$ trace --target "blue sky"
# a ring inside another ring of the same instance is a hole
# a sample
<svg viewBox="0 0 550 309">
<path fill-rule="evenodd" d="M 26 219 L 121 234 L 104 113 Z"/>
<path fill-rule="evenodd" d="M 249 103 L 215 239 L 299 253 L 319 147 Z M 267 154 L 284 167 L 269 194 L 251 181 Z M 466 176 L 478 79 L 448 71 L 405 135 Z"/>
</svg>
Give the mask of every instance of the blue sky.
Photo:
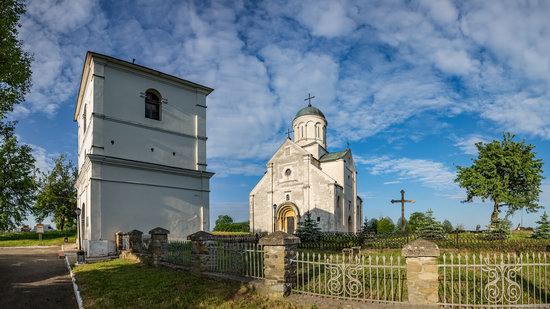
<svg viewBox="0 0 550 309">
<path fill-rule="evenodd" d="M 131 61 L 216 88 L 208 98 L 208 168 L 216 174 L 211 183 L 211 217 L 228 213 L 238 220 L 247 220 L 248 194 L 265 170 L 265 163 L 283 140 L 295 112 L 302 107 L 308 93 L 317 96 L 313 103 L 325 113 L 329 123 L 328 142 L 330 152 L 341 149 L 349 142 L 359 170 L 358 191 L 364 200 L 365 213 L 368 217 L 389 216 L 396 221 L 400 214 L 399 206 L 388 203 L 404 188 L 408 197 L 418 201 L 406 211 L 433 209 L 437 218 L 463 224 L 468 228 L 488 224 L 491 208 L 479 202 L 463 205 L 464 192 L 453 183 L 457 165 L 467 165 L 476 154 L 474 143 L 500 138 L 503 131 L 510 131 L 535 146 L 539 158 L 550 163 L 550 4 L 546 1 L 255 1 L 55 1 L 37 0 L 28 2 L 28 13 L 22 18 L 20 34 L 25 49 L 34 54 L 32 90 L 24 104 L 16 107 L 10 118 L 19 120 L 17 132 L 22 141 L 33 146 L 39 165 L 46 170 L 56 155 L 65 154 L 76 160 L 76 126 L 71 119 L 83 60 L 87 49 Z M 540 204 L 550 207 L 550 181 L 544 179 Z M 524 225 L 533 225 L 540 214 L 524 214 Z M 519 213 L 512 218 L 516 225 L 521 218 Z"/>
</svg>

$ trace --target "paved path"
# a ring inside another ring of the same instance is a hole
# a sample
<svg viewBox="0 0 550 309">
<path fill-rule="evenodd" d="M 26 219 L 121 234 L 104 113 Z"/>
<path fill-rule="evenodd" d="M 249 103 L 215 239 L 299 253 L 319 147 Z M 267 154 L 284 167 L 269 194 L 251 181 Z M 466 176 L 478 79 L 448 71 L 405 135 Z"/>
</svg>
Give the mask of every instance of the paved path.
<svg viewBox="0 0 550 309">
<path fill-rule="evenodd" d="M 0 248 L 0 308 L 59 308 L 68 309 L 77 308 L 76 301 L 74 295 L 70 276 L 64 260 L 58 258 L 57 254 L 60 249 L 57 247 L 52 248 Z"/>
</svg>

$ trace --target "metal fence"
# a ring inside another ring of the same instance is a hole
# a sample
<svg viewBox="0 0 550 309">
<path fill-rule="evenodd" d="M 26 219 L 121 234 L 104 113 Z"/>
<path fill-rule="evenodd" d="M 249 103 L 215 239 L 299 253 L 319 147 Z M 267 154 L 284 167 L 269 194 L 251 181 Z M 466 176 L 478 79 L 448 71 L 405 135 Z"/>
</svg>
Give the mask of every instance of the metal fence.
<svg viewBox="0 0 550 309">
<path fill-rule="evenodd" d="M 346 299 L 382 302 L 402 302 L 407 299 L 405 266 L 400 257 L 344 255 L 336 255 L 297 253 L 296 258 L 291 261 L 296 264 L 297 269 L 295 286 L 293 288 L 293 292 L 297 293 L 317 295 Z"/>
<path fill-rule="evenodd" d="M 439 264 L 439 277 L 440 282 L 439 295 L 440 303 L 443 307 L 464 308 L 470 308 L 543 307 L 550 308 L 548 289 L 550 264 L 546 253 L 537 253 L 525 254 L 501 254 L 443 255 L 442 260 Z"/>
<path fill-rule="evenodd" d="M 172 263 L 178 265 L 187 266 L 191 266 L 191 252 L 192 246 L 191 241 L 169 241 L 167 248 L 167 254 L 165 258 L 166 262 Z"/>
<path fill-rule="evenodd" d="M 209 247 L 209 251 L 211 260 L 210 267 L 210 271 L 237 275 L 255 278 L 264 278 L 264 254 L 262 246 L 254 243 L 243 243 L 217 242 Z"/>
</svg>

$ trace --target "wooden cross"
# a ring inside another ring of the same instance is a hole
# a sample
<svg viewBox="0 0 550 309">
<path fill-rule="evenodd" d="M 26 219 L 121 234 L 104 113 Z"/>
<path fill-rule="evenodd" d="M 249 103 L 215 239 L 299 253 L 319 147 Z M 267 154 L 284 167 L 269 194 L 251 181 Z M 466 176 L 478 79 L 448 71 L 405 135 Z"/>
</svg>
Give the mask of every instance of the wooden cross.
<svg viewBox="0 0 550 309">
<path fill-rule="evenodd" d="M 291 139 L 290 134 L 291 133 L 290 129 L 287 129 L 287 133 L 286 131 L 289 141 Z"/>
<path fill-rule="evenodd" d="M 311 99 L 315 98 L 315 96 L 311 96 L 310 92 L 309 94 L 308 92 L 308 98 L 304 99 L 304 101 L 309 101 L 308 107 L 309 106 L 311 106 Z"/>
<path fill-rule="evenodd" d="M 401 203 L 401 217 L 402 221 L 401 222 L 401 226 L 402 232 L 404 232 L 405 224 L 405 218 L 404 211 L 405 203 L 415 203 L 415 200 L 405 200 L 404 194 L 405 196 L 405 191 L 403 190 L 400 191 L 401 195 L 401 199 L 399 200 L 391 200 L 391 203 Z"/>
</svg>

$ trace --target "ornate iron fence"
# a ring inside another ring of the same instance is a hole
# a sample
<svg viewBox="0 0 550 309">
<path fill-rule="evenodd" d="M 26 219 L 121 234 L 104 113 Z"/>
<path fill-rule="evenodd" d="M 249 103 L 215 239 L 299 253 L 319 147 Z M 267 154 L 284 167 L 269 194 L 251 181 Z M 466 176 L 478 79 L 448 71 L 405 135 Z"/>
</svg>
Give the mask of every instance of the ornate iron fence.
<svg viewBox="0 0 550 309">
<path fill-rule="evenodd" d="M 400 257 L 344 255 L 336 255 L 297 253 L 296 258 L 291 261 L 296 264 L 297 269 L 296 278 L 296 283 L 293 288 L 293 292 L 297 293 L 318 295 L 346 299 L 382 302 L 403 302 L 407 300 L 406 281 L 406 273 L 405 266 Z"/>
<path fill-rule="evenodd" d="M 191 241 L 169 241 L 167 248 L 167 254 L 165 258 L 166 262 L 172 263 L 178 265 L 187 266 L 191 266 L 191 252 L 192 246 Z"/>
<path fill-rule="evenodd" d="M 211 260 L 210 265 L 210 271 L 237 275 L 255 278 L 264 278 L 264 272 L 263 265 L 264 259 L 262 246 L 254 243 L 241 243 L 237 242 L 233 243 L 229 242 L 217 242 L 209 247 L 209 251 Z"/>
<path fill-rule="evenodd" d="M 547 253 L 537 253 L 525 254 L 501 254 L 443 255 L 439 268 L 440 287 L 439 292 L 440 305 L 444 307 L 465 308 L 546 307 L 550 307 L 548 289 L 550 270 L 550 260 L 547 260 Z"/>
</svg>

